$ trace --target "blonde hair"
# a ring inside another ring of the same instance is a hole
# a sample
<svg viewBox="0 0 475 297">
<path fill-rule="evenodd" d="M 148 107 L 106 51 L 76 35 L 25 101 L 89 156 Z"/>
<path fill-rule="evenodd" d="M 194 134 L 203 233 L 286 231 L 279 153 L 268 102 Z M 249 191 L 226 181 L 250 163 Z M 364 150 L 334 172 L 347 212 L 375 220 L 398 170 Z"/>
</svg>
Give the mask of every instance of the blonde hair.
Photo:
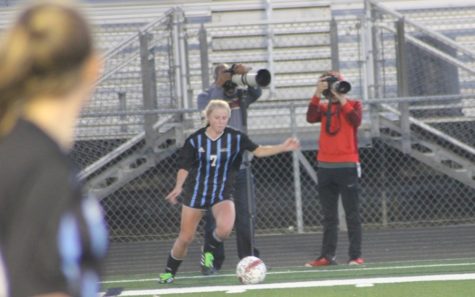
<svg viewBox="0 0 475 297">
<path fill-rule="evenodd" d="M 229 105 L 225 100 L 219 99 L 212 99 L 214 100 L 210 100 L 203 112 L 206 122 L 207 125 L 208 123 L 208 119 L 212 112 L 217 109 L 224 109 L 227 111 L 229 118 L 231 114 L 231 109 Z"/>
<path fill-rule="evenodd" d="M 2 37 L 0 44 L 0 136 L 5 119 L 19 112 L 24 103 L 38 96 L 62 96 L 73 90 L 80 80 L 81 67 L 93 51 L 93 43 L 91 31 L 85 19 L 73 6 L 62 1 L 42 1 L 27 8 L 21 13 L 14 24 Z"/>
</svg>

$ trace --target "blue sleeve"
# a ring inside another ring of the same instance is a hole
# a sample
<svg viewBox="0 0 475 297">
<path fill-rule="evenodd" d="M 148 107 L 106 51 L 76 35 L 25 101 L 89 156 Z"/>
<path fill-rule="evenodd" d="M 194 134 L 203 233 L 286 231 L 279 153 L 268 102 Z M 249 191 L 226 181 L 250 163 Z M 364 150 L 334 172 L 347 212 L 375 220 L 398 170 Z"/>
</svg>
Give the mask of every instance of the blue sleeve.
<svg viewBox="0 0 475 297">
<path fill-rule="evenodd" d="M 199 94 L 197 98 L 197 106 L 199 110 L 204 110 L 211 99 L 209 90 L 208 90 Z"/>
<path fill-rule="evenodd" d="M 259 87 L 253 88 L 255 87 L 248 87 L 247 92 L 248 90 L 247 102 L 246 102 L 248 106 L 256 101 L 262 94 L 262 89 Z"/>
</svg>

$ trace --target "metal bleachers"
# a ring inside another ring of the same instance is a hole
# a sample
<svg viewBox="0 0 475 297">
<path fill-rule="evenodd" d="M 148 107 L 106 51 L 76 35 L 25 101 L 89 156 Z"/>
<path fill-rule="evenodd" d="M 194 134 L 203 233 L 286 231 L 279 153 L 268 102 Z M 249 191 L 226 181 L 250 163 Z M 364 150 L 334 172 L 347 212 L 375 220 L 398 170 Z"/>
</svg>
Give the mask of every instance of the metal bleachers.
<svg viewBox="0 0 475 297">
<path fill-rule="evenodd" d="M 210 64 L 215 65 L 219 63 L 244 63 L 256 69 L 263 68 L 269 68 L 273 75 L 273 80 L 270 88 L 260 100 L 290 100 L 307 99 L 309 93 L 315 82 L 315 73 L 331 68 L 332 53 L 330 35 L 331 8 L 329 2 L 296 1 L 292 2 L 276 1 L 267 6 L 250 5 L 246 7 L 215 7 L 212 12 L 212 21 L 207 27 L 210 40 Z"/>
<path fill-rule="evenodd" d="M 99 48 L 105 55 L 105 69 L 94 97 L 83 113 L 78 125 L 77 139 L 85 143 L 94 141 L 113 140 L 126 144 L 123 150 L 113 147 L 97 151 L 95 158 L 99 160 L 112 153 L 125 160 L 123 167 L 127 173 L 120 173 L 117 167 L 94 181 L 93 185 L 102 185 L 113 176 L 124 176 L 123 180 L 97 196 L 104 197 L 166 156 L 179 145 L 183 135 L 201 125 L 200 116 L 196 110 L 195 98 L 209 83 L 213 68 L 219 63 L 244 63 L 256 69 L 267 68 L 272 72 L 272 83 L 249 112 L 250 134 L 257 142 L 265 144 L 277 143 L 290 134 L 298 132 L 305 150 L 316 148 L 315 137 L 319 129 L 318 125 L 309 125 L 305 120 L 306 105 L 314 89 L 317 75 L 325 70 L 339 68 L 353 87 L 351 95 L 364 100 L 370 99 L 365 91 L 374 86 L 367 83 L 368 70 L 365 34 L 369 21 L 363 18 L 365 12 L 361 4 L 346 11 L 343 5 L 334 5 L 333 1 L 245 1 L 218 1 L 206 2 L 192 1 L 174 6 L 169 2 L 119 3 L 94 3 L 84 7 L 94 26 Z M 464 8 L 401 9 L 406 18 L 451 38 L 462 47 L 474 49 L 475 44 L 475 6 Z M 398 87 L 394 32 L 384 31 L 379 51 L 384 53 L 375 69 L 383 65 L 384 98 L 397 98 Z M 380 127 L 396 132 L 402 132 L 393 126 L 401 123 L 370 114 L 369 105 L 365 104 L 364 120 L 360 131 L 360 146 L 370 145 L 372 137 L 380 137 Z M 475 106 L 463 104 L 462 114 L 416 119 L 422 123 L 427 122 L 442 124 L 473 119 Z M 475 94 L 474 74 L 463 70 L 458 71 L 461 95 Z M 12 8 L 0 11 L 0 29 L 7 24 L 16 10 Z M 397 18 L 385 15 L 379 19 L 372 20 L 373 24 L 390 27 Z M 460 55 L 455 57 L 464 62 L 466 67 L 475 68 L 475 61 Z M 417 27 L 407 26 L 408 37 L 418 37 Z M 130 166 L 145 157 L 144 166 L 134 171 Z M 392 138 L 387 141 L 399 150 L 399 139 Z M 151 99 L 147 94 L 146 82 L 153 84 Z M 152 158 L 152 152 L 164 152 Z M 471 176 L 463 183 L 472 184 Z M 204 54 L 209 62 L 203 65 Z"/>
<path fill-rule="evenodd" d="M 194 106 L 194 98 L 202 89 L 201 81 L 203 76 L 208 76 L 216 63 L 243 63 L 251 66 L 255 69 L 264 68 L 272 68 L 274 85 L 266 91 L 260 102 L 266 102 L 274 100 L 290 100 L 307 99 L 315 82 L 315 72 L 331 68 L 330 29 L 330 19 L 316 19 L 304 21 L 296 24 L 288 20 L 276 22 L 272 27 L 272 36 L 273 44 L 269 46 L 269 25 L 262 21 L 248 22 L 230 24 L 212 22 L 204 25 L 208 33 L 206 45 L 210 63 L 207 73 L 202 73 L 200 60 L 202 44 L 198 41 L 200 24 L 187 23 L 186 30 L 176 35 L 186 34 L 186 73 L 191 93 L 187 94 L 190 108 Z M 115 136 L 126 140 L 122 146 L 108 153 L 109 157 L 105 156 L 84 170 L 82 177 L 89 179 L 89 189 L 99 197 L 105 197 L 170 154 L 173 149 L 159 149 L 170 136 L 173 140 L 178 132 L 188 125 L 180 120 L 173 126 L 173 116 L 168 124 L 163 122 L 155 130 L 151 146 L 147 146 L 147 135 L 143 133 L 146 118 L 142 115 L 122 116 L 102 116 L 82 117 L 78 135 L 87 135 L 85 139 Z M 127 113 L 142 109 L 144 103 L 142 96 L 143 70 L 139 60 L 140 44 L 133 38 L 128 42 L 122 43 L 114 53 L 108 55 L 104 79 L 99 82 L 97 94 L 85 112 L 92 114 L 97 111 L 120 112 L 119 93 L 125 93 Z M 175 57 L 177 45 L 176 40 L 164 33 L 160 42 L 156 36 L 168 31 L 171 35 L 175 29 L 168 27 L 177 24 L 175 13 L 181 13 L 176 9 L 163 15 L 163 25 L 142 27 L 139 34 L 154 34 L 148 48 L 154 55 L 155 72 L 157 80 L 157 92 L 165 95 L 157 97 L 157 109 L 181 107 L 178 102 L 168 101 L 181 90 L 168 88 L 178 83 L 175 78 L 178 72 L 183 73 Z M 287 106 L 270 108 L 265 106 L 251 111 L 249 121 L 254 123 L 250 134 L 261 143 L 276 143 L 292 133 L 290 120 L 291 116 Z M 305 106 L 300 106 L 294 111 L 299 113 L 297 126 L 309 141 L 308 146 L 314 146 L 315 129 L 306 124 L 302 115 L 305 111 Z M 307 2 L 298 4 L 326 12 L 318 14 L 328 16 L 330 12 L 329 6 Z M 262 125 L 269 115 L 282 117 L 282 121 L 268 125 Z M 254 7 L 250 5 L 245 15 L 262 13 L 263 9 L 262 5 Z M 211 8 L 211 19 L 215 21 L 223 12 L 219 5 L 215 9 Z M 201 124 L 198 118 L 192 116 L 192 129 Z M 109 167 L 116 157 L 122 159 L 119 164 Z M 302 7 L 296 10 L 296 3 L 292 4 L 291 11 L 303 11 Z M 158 79 L 166 77 L 170 80 L 158 83 Z M 304 133 L 303 129 L 308 129 L 308 135 Z M 152 157 L 149 150 L 156 152 Z M 181 144 L 177 139 L 175 145 Z M 154 20 L 157 24 L 162 22 Z"/>
</svg>

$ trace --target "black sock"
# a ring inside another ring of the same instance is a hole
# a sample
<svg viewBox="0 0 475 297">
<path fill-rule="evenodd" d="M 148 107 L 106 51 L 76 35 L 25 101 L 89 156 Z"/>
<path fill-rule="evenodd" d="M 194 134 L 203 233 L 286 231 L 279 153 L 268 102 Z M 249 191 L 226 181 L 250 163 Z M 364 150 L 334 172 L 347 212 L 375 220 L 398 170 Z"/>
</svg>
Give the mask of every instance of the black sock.
<svg viewBox="0 0 475 297">
<path fill-rule="evenodd" d="M 210 252 L 214 255 L 216 250 L 223 245 L 223 242 L 218 240 L 214 234 L 214 231 L 206 234 L 203 252 Z"/>
<path fill-rule="evenodd" d="M 174 258 L 170 251 L 169 257 L 168 255 L 167 263 L 166 267 L 165 272 L 168 272 L 175 276 L 178 269 L 183 260 L 179 260 Z"/>
</svg>

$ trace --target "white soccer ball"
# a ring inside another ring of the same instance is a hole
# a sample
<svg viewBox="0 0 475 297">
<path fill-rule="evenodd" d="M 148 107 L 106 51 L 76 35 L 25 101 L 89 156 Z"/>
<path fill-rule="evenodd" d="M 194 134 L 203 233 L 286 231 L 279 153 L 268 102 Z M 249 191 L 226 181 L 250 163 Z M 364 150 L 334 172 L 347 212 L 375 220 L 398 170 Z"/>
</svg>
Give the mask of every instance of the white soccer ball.
<svg viewBox="0 0 475 297">
<path fill-rule="evenodd" d="M 262 282 L 265 278 L 267 270 L 266 266 L 262 260 L 256 257 L 252 256 L 248 256 L 242 259 L 241 259 L 236 268 L 236 273 L 239 280 L 242 284 L 256 284 Z"/>
</svg>

